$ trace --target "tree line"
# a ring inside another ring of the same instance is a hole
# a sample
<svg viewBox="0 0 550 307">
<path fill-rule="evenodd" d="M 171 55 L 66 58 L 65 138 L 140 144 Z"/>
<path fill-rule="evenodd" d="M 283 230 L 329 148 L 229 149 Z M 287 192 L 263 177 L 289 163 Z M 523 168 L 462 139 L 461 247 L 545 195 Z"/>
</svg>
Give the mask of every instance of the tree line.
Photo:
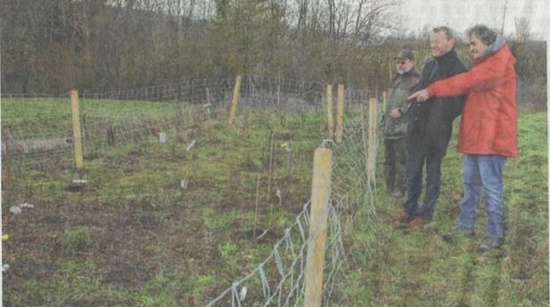
<svg viewBox="0 0 550 307">
<path fill-rule="evenodd" d="M 419 67 L 429 58 L 429 29 L 419 34 L 399 34 L 399 23 L 389 9 L 399 4 L 396 0 L 91 0 L 0 0 L 1 21 L 2 93 L 25 93 L 58 94 L 77 88 L 84 93 L 137 88 L 167 83 L 174 80 L 208 78 L 226 78 L 245 73 L 345 84 L 362 89 L 384 90 L 394 70 L 392 57 L 403 45 L 417 50 Z M 518 76 L 525 88 L 526 100 L 542 103 L 546 101 L 546 44 L 532 38 L 527 20 L 516 23 L 517 33 L 510 39 L 512 48 L 518 59 Z M 460 44 L 456 47 L 462 59 L 469 64 L 467 44 Z"/>
</svg>

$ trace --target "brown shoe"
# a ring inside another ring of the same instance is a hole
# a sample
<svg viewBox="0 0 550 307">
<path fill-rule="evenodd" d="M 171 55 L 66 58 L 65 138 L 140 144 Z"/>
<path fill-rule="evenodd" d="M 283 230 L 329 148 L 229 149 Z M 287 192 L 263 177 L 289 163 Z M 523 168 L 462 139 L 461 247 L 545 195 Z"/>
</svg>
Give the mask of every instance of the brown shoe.
<svg viewBox="0 0 550 307">
<path fill-rule="evenodd" d="M 397 222 L 400 224 L 409 224 L 413 219 L 413 217 L 409 214 L 403 211 L 399 217 L 398 216 Z"/>
<path fill-rule="evenodd" d="M 423 226 L 429 223 L 431 220 L 425 218 L 421 216 L 418 216 L 408 223 L 409 228 L 414 228 Z"/>
</svg>

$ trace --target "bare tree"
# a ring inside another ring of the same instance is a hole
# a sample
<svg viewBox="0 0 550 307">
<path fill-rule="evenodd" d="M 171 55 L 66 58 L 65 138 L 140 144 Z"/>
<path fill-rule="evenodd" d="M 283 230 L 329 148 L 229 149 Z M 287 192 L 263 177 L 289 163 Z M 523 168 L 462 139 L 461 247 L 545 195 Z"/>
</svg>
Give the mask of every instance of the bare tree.
<svg viewBox="0 0 550 307">
<path fill-rule="evenodd" d="M 521 42 L 524 42 L 532 39 L 533 33 L 532 35 L 530 23 L 528 19 L 524 17 L 523 17 L 518 19 L 516 18 L 514 19 L 515 25 L 515 39 Z"/>
</svg>

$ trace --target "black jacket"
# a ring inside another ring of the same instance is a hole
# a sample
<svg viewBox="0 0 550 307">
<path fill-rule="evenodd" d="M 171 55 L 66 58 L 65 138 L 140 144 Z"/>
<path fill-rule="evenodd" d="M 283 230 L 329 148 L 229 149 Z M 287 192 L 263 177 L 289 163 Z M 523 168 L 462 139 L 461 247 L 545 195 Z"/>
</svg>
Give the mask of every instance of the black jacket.
<svg viewBox="0 0 550 307">
<path fill-rule="evenodd" d="M 407 131 L 407 145 L 412 151 L 419 146 L 430 146 L 431 150 L 435 150 L 436 154 L 445 156 L 449 140 L 451 136 L 453 120 L 461 114 L 464 100 L 464 96 L 438 98 L 434 96 L 422 103 L 412 102 L 411 117 Z M 448 53 L 438 58 L 433 58 L 426 63 L 423 70 L 419 82 L 410 90 L 413 92 L 424 89 L 430 84 L 436 81 L 448 78 L 455 75 L 467 71 L 464 65 L 458 58 L 454 49 Z"/>
</svg>

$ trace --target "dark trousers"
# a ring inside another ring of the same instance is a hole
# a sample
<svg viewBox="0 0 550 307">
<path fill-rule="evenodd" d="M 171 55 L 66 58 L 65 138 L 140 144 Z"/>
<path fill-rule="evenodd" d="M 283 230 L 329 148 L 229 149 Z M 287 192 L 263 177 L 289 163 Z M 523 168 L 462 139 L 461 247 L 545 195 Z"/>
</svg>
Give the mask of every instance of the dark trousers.
<svg viewBox="0 0 550 307">
<path fill-rule="evenodd" d="M 421 216 L 427 219 L 431 219 L 434 211 L 435 205 L 440 193 L 441 183 L 441 166 L 444 154 L 434 146 L 429 144 L 421 144 L 425 146 L 414 146 L 409 149 L 407 160 L 407 197 L 404 206 L 404 211 L 413 216 Z M 424 164 L 426 167 L 426 188 L 422 206 L 418 208 L 418 201 L 421 195 L 423 186 L 422 181 Z"/>
<path fill-rule="evenodd" d="M 407 176 L 406 167 L 406 143 L 404 138 L 399 139 L 384 139 L 385 154 L 384 159 L 384 171 L 386 186 L 386 190 L 390 192 L 395 191 L 399 191 L 404 194 L 406 190 L 406 180 Z"/>
</svg>

